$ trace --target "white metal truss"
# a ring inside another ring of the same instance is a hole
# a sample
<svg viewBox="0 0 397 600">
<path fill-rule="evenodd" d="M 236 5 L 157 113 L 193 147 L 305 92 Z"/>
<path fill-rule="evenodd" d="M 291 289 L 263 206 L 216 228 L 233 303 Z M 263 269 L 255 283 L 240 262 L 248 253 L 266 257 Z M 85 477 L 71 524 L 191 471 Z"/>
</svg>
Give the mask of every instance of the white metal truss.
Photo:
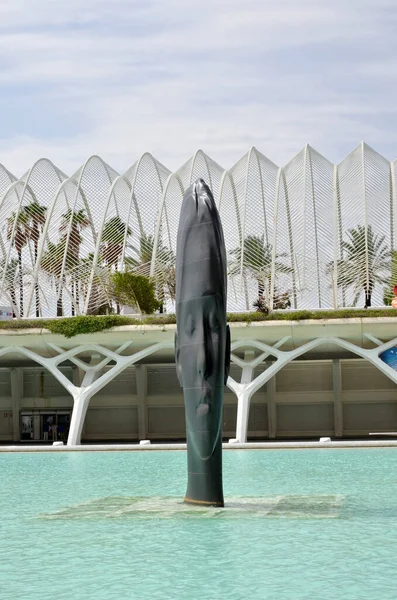
<svg viewBox="0 0 397 600">
<path fill-rule="evenodd" d="M 228 387 L 237 395 L 238 402 L 236 432 L 236 441 L 244 444 L 247 440 L 248 421 L 251 397 L 284 367 L 289 363 L 310 351 L 324 344 L 334 344 L 366 360 L 372 364 L 397 385 L 397 372 L 380 358 L 380 354 L 397 345 L 397 337 L 384 343 L 370 334 L 363 334 L 376 346 L 371 349 L 364 349 L 352 343 L 337 337 L 319 338 L 312 340 L 293 350 L 284 351 L 279 348 L 289 340 L 289 336 L 285 337 L 272 346 L 257 340 L 238 340 L 232 344 L 232 351 L 242 347 L 254 348 L 263 352 L 257 357 L 246 355 L 244 361 L 232 354 L 232 361 L 242 368 L 241 382 L 239 383 L 229 377 L 227 383 Z M 274 362 L 253 380 L 254 368 L 270 357 L 274 357 Z"/>
<path fill-rule="evenodd" d="M 68 177 L 47 159 L 40 159 L 19 180 L 0 164 L 0 304 L 12 306 L 16 316 L 33 317 L 95 313 L 109 305 L 109 275 L 116 270 L 129 269 L 153 277 L 166 312 L 174 311 L 176 237 L 183 192 L 197 178 L 202 176 L 212 189 L 220 212 L 225 234 L 229 274 L 228 311 L 250 311 L 260 295 L 268 307 L 308 309 L 364 305 L 365 291 L 374 306 L 382 305 L 397 275 L 396 240 L 397 184 L 395 162 L 390 162 L 364 143 L 362 143 L 338 164 L 334 165 L 308 145 L 284 166 L 278 166 L 253 147 L 230 169 L 223 168 L 201 150 L 173 173 L 148 153 L 143 154 L 125 173 L 119 174 L 98 156 L 91 156 L 74 175 Z"/>
<path fill-rule="evenodd" d="M 130 350 L 131 342 L 124 343 L 115 352 L 99 344 L 82 344 L 66 351 L 51 342 L 46 345 L 55 353 L 53 357 L 44 357 L 24 347 L 7 347 L 0 349 L 0 357 L 12 353 L 19 353 L 47 369 L 73 398 L 73 410 L 67 445 L 80 445 L 81 435 L 90 399 L 125 369 L 161 350 L 173 348 L 173 343 L 168 341 L 156 343 L 130 354 L 123 354 Z M 235 340 L 232 344 L 231 362 L 242 369 L 240 383 L 229 376 L 227 385 L 237 396 L 236 442 L 243 443 L 247 441 L 248 422 L 251 398 L 261 387 L 267 383 L 287 364 L 308 352 L 324 344 L 334 344 L 368 361 L 397 385 L 397 372 L 380 358 L 381 353 L 397 345 L 397 337 L 384 343 L 369 333 L 364 336 L 374 344 L 374 348 L 365 349 L 339 337 L 316 338 L 290 351 L 281 350 L 282 346 L 289 341 L 290 335 L 282 338 L 272 346 L 254 339 Z M 72 362 L 82 374 L 79 386 L 69 380 L 59 368 L 66 361 Z M 265 363 L 266 369 L 254 379 L 254 369 Z M 244 348 L 244 359 L 237 356 L 235 351 Z M 78 357 L 82 354 L 90 357 L 90 362 L 85 362 Z M 104 369 L 110 362 L 114 363 L 109 369 Z M 260 352 L 255 357 L 255 350 Z"/>
<path fill-rule="evenodd" d="M 41 365 L 50 372 L 73 398 L 73 410 L 67 445 L 79 445 L 85 417 L 91 397 L 98 392 L 124 370 L 160 350 L 173 347 L 173 343 L 167 342 L 155 343 L 148 347 L 129 355 L 121 355 L 132 343 L 128 342 L 119 347 L 115 352 L 101 345 L 95 344 L 83 344 L 66 351 L 50 342 L 48 346 L 56 353 L 54 357 L 43 357 L 29 349 L 22 347 L 5 347 L 0 350 L 0 357 L 12 353 L 18 353 Z M 78 367 L 84 374 L 80 386 L 76 385 L 67 378 L 58 367 L 66 361 L 70 361 Z M 91 355 L 91 360 L 88 364 L 77 357 L 82 353 Z M 103 372 L 104 367 L 110 362 L 115 363 L 111 368 Z"/>
</svg>

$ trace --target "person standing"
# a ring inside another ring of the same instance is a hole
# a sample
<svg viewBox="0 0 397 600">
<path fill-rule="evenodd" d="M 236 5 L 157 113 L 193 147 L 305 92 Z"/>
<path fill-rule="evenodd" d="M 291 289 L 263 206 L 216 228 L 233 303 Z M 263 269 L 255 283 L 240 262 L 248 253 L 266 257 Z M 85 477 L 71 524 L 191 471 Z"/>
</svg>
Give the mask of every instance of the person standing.
<svg viewBox="0 0 397 600">
<path fill-rule="evenodd" d="M 53 441 L 56 441 L 57 439 L 57 431 L 58 427 L 55 421 L 52 425 L 52 437 Z"/>
<path fill-rule="evenodd" d="M 43 424 L 43 435 L 44 441 L 48 441 L 48 437 L 49 425 L 47 418 L 45 418 Z"/>
</svg>

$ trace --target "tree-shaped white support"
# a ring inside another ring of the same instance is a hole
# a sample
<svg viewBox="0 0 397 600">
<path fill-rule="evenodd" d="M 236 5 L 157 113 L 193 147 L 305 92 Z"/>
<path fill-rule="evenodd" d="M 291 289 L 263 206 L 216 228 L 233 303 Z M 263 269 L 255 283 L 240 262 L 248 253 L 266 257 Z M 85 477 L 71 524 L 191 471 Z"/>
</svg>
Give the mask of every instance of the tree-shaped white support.
<svg viewBox="0 0 397 600">
<path fill-rule="evenodd" d="M 130 343 L 122 345 L 115 353 L 98 345 L 91 348 L 101 354 L 105 355 L 105 359 L 101 361 L 94 360 L 93 364 L 81 366 L 85 372 L 81 387 L 75 387 L 73 393 L 74 405 L 67 443 L 68 447 L 81 444 L 81 435 L 90 399 L 95 394 L 111 381 L 126 368 L 136 363 L 161 349 L 173 347 L 173 344 L 167 343 L 158 343 L 151 346 L 132 355 L 126 356 L 119 355 Z M 111 361 L 115 361 L 115 365 L 106 372 L 101 374 L 102 369 Z"/>
<path fill-rule="evenodd" d="M 72 396 L 74 403 L 67 445 L 79 445 L 85 417 L 91 397 L 105 386 L 125 369 L 142 360 L 148 356 L 160 350 L 173 347 L 173 343 L 169 342 L 156 343 L 131 355 L 121 356 L 121 354 L 132 342 L 127 342 L 121 346 L 114 352 L 98 344 L 84 344 L 67 351 L 53 344 L 46 344 L 58 353 L 55 357 L 46 358 L 28 349 L 21 347 L 5 347 L 0 350 L 0 356 L 12 353 L 18 353 L 23 355 L 47 369 Z M 85 373 L 81 386 L 76 386 L 62 373 L 58 366 L 66 361 L 70 361 Z M 78 354 L 90 353 L 93 358 L 92 362 L 88 364 L 78 358 Z M 102 373 L 103 368 L 112 360 L 116 363 L 107 371 Z M 105 356 L 101 361 L 98 356 Z"/>
<path fill-rule="evenodd" d="M 0 356 L 18 353 L 41 365 L 48 370 L 73 397 L 74 405 L 68 441 L 68 445 L 76 445 L 80 443 L 82 429 L 90 398 L 127 368 L 160 350 L 173 348 L 173 342 L 161 342 L 129 355 L 120 355 L 132 342 L 128 342 L 118 348 L 116 352 L 97 344 L 83 344 L 67 351 L 52 344 L 46 344 L 57 353 L 52 358 L 44 357 L 24 347 L 8 346 L 0 349 Z M 257 340 L 238 340 L 232 343 L 232 351 L 242 348 L 246 350 L 244 360 L 232 353 L 232 361 L 243 369 L 240 384 L 230 376 L 226 384 L 235 393 L 238 399 L 238 412 L 236 428 L 236 441 L 246 443 L 250 402 L 252 395 L 256 392 L 288 363 L 306 353 L 324 344 L 333 344 L 367 360 L 395 383 L 397 384 L 397 372 L 379 357 L 383 352 L 397 345 L 397 336 L 385 343 L 370 334 L 363 334 L 375 347 L 368 350 L 340 338 L 327 337 L 315 339 L 291 351 L 282 351 L 280 348 L 290 337 L 283 338 L 273 346 L 268 345 Z M 66 361 L 70 361 L 85 373 L 80 387 L 73 384 L 62 372 L 59 367 Z M 271 355 L 276 359 L 269 367 L 253 380 L 254 369 Z M 82 353 L 89 354 L 93 360 L 87 364 L 77 356 Z M 260 350 L 261 354 L 256 358 L 247 348 Z M 111 362 L 115 363 L 109 370 L 103 372 L 104 367 Z M 101 361 L 100 356 L 104 357 Z"/>
<path fill-rule="evenodd" d="M 380 358 L 381 353 L 397 345 L 397 337 L 384 343 L 370 334 L 363 334 L 366 338 L 377 346 L 371 349 L 365 349 L 340 338 L 317 338 L 291 351 L 283 351 L 279 349 L 289 338 L 285 337 L 273 346 L 254 340 L 239 340 L 232 345 L 232 350 L 242 347 L 250 347 L 262 350 L 262 354 L 254 360 L 244 361 L 232 354 L 232 361 L 242 367 L 243 371 L 240 384 L 229 377 L 227 383 L 228 387 L 237 395 L 238 403 L 236 431 L 236 441 L 244 444 L 247 440 L 247 436 L 250 402 L 252 395 L 256 392 L 285 366 L 290 362 L 308 352 L 324 344 L 334 344 L 347 350 L 367 360 L 397 384 L 397 372 Z M 273 364 L 252 381 L 253 369 L 270 356 L 274 356 L 276 359 Z"/>
<path fill-rule="evenodd" d="M 235 441 L 239 443 L 245 443 L 247 439 L 248 424 L 250 404 L 252 395 L 265 383 L 270 379 L 272 375 L 267 379 L 257 388 L 255 384 L 259 377 L 252 381 L 255 368 L 265 361 L 271 355 L 275 355 L 274 349 L 277 349 L 291 338 L 288 336 L 279 341 L 272 347 L 267 347 L 265 351 L 255 358 L 255 352 L 252 350 L 245 350 L 244 359 L 241 359 L 232 352 L 231 357 L 231 361 L 242 369 L 241 379 L 239 384 L 230 375 L 227 381 L 227 385 L 236 395 L 238 400 L 237 411 L 236 436 Z M 232 344 L 232 351 L 237 349 L 242 346 L 251 346 L 260 349 L 261 343 L 253 340 L 249 342 L 241 340 L 237 341 Z"/>
</svg>

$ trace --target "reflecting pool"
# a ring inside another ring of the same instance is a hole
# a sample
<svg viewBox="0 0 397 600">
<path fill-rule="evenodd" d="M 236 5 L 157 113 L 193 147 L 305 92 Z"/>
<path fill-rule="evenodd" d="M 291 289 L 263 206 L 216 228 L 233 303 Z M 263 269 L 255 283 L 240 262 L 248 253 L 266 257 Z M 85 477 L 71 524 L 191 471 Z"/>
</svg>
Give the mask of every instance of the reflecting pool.
<svg viewBox="0 0 397 600">
<path fill-rule="evenodd" d="M 0 600 L 91 599 L 189 600 L 246 599 L 293 600 L 325 598 L 340 600 L 396 600 L 397 590 L 397 449 L 379 449 L 236 450 L 224 451 L 224 486 L 226 505 L 225 509 L 197 508 L 182 504 L 186 481 L 186 455 L 184 451 L 0 454 L 1 481 L 0 496 Z"/>
</svg>

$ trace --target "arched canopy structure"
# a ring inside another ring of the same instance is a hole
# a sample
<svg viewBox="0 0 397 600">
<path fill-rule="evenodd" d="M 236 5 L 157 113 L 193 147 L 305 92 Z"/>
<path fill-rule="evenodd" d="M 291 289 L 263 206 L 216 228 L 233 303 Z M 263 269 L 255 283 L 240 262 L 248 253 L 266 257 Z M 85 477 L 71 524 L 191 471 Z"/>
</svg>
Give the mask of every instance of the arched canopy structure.
<svg viewBox="0 0 397 600">
<path fill-rule="evenodd" d="M 336 166 L 308 145 L 285 165 L 279 167 L 253 147 L 227 171 L 200 149 L 174 173 L 146 152 L 122 175 L 97 156 L 91 157 L 69 178 L 47 159 L 39 159 L 19 180 L 0 164 L 0 303 L 11 307 L 17 316 L 32 317 L 95 313 L 113 301 L 108 296 L 108 279 L 113 271 L 127 268 L 154 277 L 157 293 L 166 311 L 173 311 L 176 236 L 183 193 L 194 180 L 201 176 L 210 185 L 221 214 L 227 251 L 229 278 L 228 307 L 229 311 L 250 311 L 259 301 L 273 308 L 314 309 L 369 304 L 380 305 L 388 301 L 396 276 L 396 222 L 397 188 L 396 162 L 390 162 L 363 142 Z"/>
</svg>

